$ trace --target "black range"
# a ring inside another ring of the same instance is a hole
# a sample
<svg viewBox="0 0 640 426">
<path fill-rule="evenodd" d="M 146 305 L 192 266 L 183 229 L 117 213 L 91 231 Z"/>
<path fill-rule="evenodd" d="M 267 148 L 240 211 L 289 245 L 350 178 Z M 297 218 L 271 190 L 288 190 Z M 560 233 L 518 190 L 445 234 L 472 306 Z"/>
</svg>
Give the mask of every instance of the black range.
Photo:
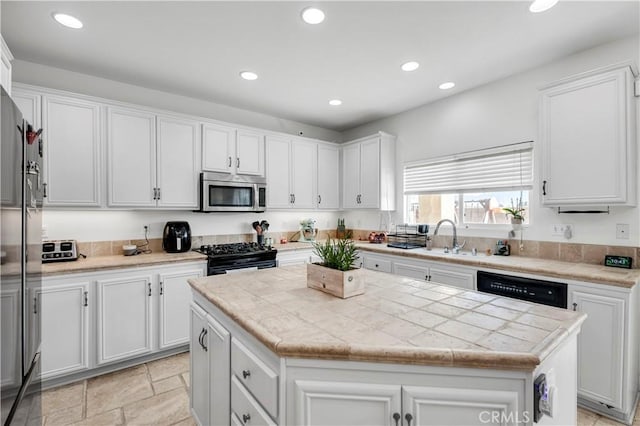
<svg viewBox="0 0 640 426">
<path fill-rule="evenodd" d="M 246 269 L 262 269 L 276 267 L 276 260 L 277 250 L 254 242 L 207 245 L 203 245 L 193 251 L 207 255 L 208 259 L 207 275 L 214 275 Z"/>
</svg>

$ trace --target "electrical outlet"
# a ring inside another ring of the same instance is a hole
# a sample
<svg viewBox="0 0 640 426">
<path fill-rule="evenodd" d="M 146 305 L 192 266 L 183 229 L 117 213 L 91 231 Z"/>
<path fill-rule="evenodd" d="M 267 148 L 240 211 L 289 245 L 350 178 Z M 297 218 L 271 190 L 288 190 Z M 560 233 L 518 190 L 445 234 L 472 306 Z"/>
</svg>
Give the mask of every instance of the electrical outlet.
<svg viewBox="0 0 640 426">
<path fill-rule="evenodd" d="M 558 236 L 563 237 L 565 233 L 566 227 L 569 226 L 570 228 L 570 225 L 560 224 L 555 224 L 553 225 L 552 226 L 552 236 Z"/>
<path fill-rule="evenodd" d="M 629 224 L 616 224 L 616 239 L 629 239 Z"/>
</svg>

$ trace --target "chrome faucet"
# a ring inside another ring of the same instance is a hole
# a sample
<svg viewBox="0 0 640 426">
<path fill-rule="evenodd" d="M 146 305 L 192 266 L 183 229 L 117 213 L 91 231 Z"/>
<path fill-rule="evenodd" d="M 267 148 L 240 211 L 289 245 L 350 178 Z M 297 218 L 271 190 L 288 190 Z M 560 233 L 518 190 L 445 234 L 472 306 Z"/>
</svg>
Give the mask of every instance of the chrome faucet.
<svg viewBox="0 0 640 426">
<path fill-rule="evenodd" d="M 437 224 L 433 236 L 437 235 L 439 229 L 442 224 L 442 223 L 447 222 L 451 224 L 453 228 L 452 250 L 454 254 L 458 254 L 461 248 L 462 249 L 466 243 L 466 239 L 462 244 L 463 245 L 458 245 L 457 235 L 457 231 L 455 223 L 451 220 L 447 219 L 441 219 Z"/>
</svg>

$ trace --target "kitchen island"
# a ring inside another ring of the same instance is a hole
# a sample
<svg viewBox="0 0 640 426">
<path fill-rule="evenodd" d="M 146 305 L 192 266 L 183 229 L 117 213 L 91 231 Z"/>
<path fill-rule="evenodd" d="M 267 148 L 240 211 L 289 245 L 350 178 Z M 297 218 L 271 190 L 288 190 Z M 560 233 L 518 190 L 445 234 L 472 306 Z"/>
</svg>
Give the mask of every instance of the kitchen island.
<svg viewBox="0 0 640 426">
<path fill-rule="evenodd" d="M 372 271 L 365 271 L 366 293 L 344 300 L 306 287 L 306 266 L 294 266 L 189 280 L 193 290 L 191 330 L 191 404 L 194 417 L 202 424 L 226 423 L 231 416 L 232 424 L 412 425 L 435 424 L 534 424 L 534 381 L 544 373 L 551 392 L 553 416 L 544 415 L 538 425 L 576 424 L 576 337 L 585 318 L 584 314 Z"/>
</svg>

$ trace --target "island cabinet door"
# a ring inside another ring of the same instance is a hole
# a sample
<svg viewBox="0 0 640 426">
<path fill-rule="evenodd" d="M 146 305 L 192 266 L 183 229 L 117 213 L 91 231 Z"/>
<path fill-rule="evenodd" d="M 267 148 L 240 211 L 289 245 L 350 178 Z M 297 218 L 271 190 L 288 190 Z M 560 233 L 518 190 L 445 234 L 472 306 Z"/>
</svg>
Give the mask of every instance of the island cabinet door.
<svg viewBox="0 0 640 426">
<path fill-rule="evenodd" d="M 208 326 L 205 312 L 193 302 L 191 305 L 190 326 L 190 404 L 191 412 L 198 425 L 207 425 L 211 424 L 209 410 L 210 390 L 209 375 L 209 358 L 205 343 L 203 343 L 204 336 L 207 332 Z"/>
<path fill-rule="evenodd" d="M 574 290 L 571 294 L 571 308 L 587 314 L 587 318 L 583 324 L 578 339 L 578 394 L 583 397 L 618 408 L 622 408 L 622 380 L 624 376 L 623 370 L 625 317 L 625 300 L 600 294 Z"/>
<path fill-rule="evenodd" d="M 442 426 L 494 424 L 505 425 L 513 425 L 526 423 L 530 421 L 523 412 L 524 406 L 518 411 L 518 391 L 502 391 L 483 389 L 472 389 L 408 386 L 402 386 L 402 400 L 403 404 L 402 417 L 402 426 L 418 426 L 435 425 Z"/>
<path fill-rule="evenodd" d="M 344 425 L 362 426 L 377 425 L 405 425 L 399 421 L 401 413 L 401 386 L 366 383 L 347 383 L 328 381 L 296 380 L 294 384 L 295 404 L 295 418 L 292 424 L 308 426 L 315 425 L 335 426 Z"/>
</svg>

